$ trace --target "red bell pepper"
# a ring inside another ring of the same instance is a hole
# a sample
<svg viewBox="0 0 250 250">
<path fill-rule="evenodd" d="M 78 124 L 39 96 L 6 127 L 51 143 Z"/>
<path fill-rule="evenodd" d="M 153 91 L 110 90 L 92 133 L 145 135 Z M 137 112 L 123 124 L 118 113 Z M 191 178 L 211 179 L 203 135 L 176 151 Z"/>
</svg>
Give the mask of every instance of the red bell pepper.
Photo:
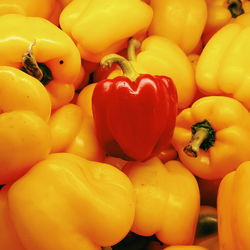
<svg viewBox="0 0 250 250">
<path fill-rule="evenodd" d="M 175 86 L 171 78 L 164 76 L 153 76 L 149 74 L 138 74 L 134 69 L 130 62 L 123 57 L 115 54 L 111 54 L 104 57 L 101 61 L 101 65 L 105 67 L 110 66 L 114 63 L 118 63 L 123 72 L 123 76 L 119 76 L 113 79 L 106 79 L 98 82 L 93 92 L 92 103 L 93 113 L 96 129 L 97 137 L 101 144 L 109 155 L 129 160 L 134 160 L 143 161 L 158 153 L 167 147 L 170 142 L 175 124 L 177 109 L 177 94 Z"/>
</svg>

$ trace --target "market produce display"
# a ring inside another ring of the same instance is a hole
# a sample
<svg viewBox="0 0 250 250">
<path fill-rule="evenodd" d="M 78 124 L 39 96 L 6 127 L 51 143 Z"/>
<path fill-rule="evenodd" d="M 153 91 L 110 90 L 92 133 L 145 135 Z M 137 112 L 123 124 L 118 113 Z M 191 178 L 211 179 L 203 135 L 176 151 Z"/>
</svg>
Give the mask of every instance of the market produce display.
<svg viewBox="0 0 250 250">
<path fill-rule="evenodd" d="M 43 0 L 0 0 L 0 7 L 0 250 L 250 250 L 250 181 L 250 112 L 250 65 L 250 0 Z"/>
</svg>

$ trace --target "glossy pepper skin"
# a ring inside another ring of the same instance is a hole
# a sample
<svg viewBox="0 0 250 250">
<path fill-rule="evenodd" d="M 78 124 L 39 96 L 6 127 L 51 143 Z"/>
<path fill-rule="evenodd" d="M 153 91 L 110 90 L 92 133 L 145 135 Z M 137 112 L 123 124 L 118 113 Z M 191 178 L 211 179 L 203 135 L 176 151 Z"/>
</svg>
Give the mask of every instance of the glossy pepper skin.
<svg viewBox="0 0 250 250">
<path fill-rule="evenodd" d="M 78 105 L 72 104 L 66 104 L 55 111 L 52 115 L 49 121 L 49 125 L 52 138 L 52 148 L 51 152 L 55 153 L 58 152 L 66 152 L 78 155 L 88 160 L 97 161 L 102 161 L 104 158 L 104 151 L 99 144 L 95 134 L 95 129 L 93 119 L 93 117 L 88 116 Z"/>
<path fill-rule="evenodd" d="M 41 80 L 45 86 L 50 96 L 52 104 L 52 109 L 57 108 L 71 101 L 73 97 L 76 83 L 81 73 L 81 61 L 79 51 L 69 36 L 68 36 L 61 30 L 47 20 L 39 17 L 28 17 L 16 14 L 6 15 L 0 16 L 0 26 L 1 30 L 0 39 L 0 50 L 1 54 L 0 65 L 6 65 L 18 68 L 24 70 L 24 57 L 27 61 L 29 55 L 32 54 L 36 62 L 42 64 L 39 69 L 42 69 L 44 73 Z"/>
<path fill-rule="evenodd" d="M 127 51 L 127 56 L 130 62 L 138 73 L 144 74 L 161 75 L 169 76 L 174 82 L 177 91 L 178 99 L 178 109 L 182 109 L 188 107 L 193 101 L 197 90 L 194 77 L 194 71 L 191 63 L 187 56 L 180 48 L 177 44 L 170 40 L 164 37 L 158 36 L 149 36 L 140 43 L 138 40 L 133 38 L 129 40 Z M 117 76 L 122 75 L 122 71 L 119 69 L 115 69 L 109 74 L 107 78 L 113 78 Z M 179 73 L 181 68 L 181 74 Z"/>
<path fill-rule="evenodd" d="M 153 13 L 152 8 L 148 5 L 140 0 L 129 0 L 125 1 L 109 0 L 74 0 L 65 7 L 60 17 L 60 25 L 63 31 L 70 35 L 77 45 L 81 53 L 82 58 L 88 61 L 95 62 L 99 62 L 104 55 L 112 53 L 116 53 L 126 47 L 128 38 L 134 36 L 138 37 L 145 33 L 152 19 Z"/>
<path fill-rule="evenodd" d="M 36 164 L 30 171 L 11 186 L 8 191 L 7 200 L 8 212 L 4 211 L 7 215 L 9 214 L 18 238 L 25 250 L 43 249 L 44 250 L 57 250 L 55 249 L 67 250 L 71 249 L 78 250 L 98 250 L 102 246 L 110 246 L 115 244 L 121 240 L 128 232 L 133 222 L 135 207 L 134 192 L 132 185 L 126 175 L 114 167 L 107 164 L 88 161 L 73 154 L 60 153 L 50 155 L 47 159 Z M 1 246 L 9 245 L 8 238 L 0 238 L 4 242 L 1 242 Z"/>
<path fill-rule="evenodd" d="M 191 107 L 184 110 L 178 114 L 176 121 L 176 125 L 172 141 L 173 145 L 177 151 L 180 159 L 187 168 L 198 177 L 208 180 L 220 179 L 228 173 L 236 169 L 239 164 L 250 159 L 250 150 L 248 144 L 250 136 L 249 125 L 249 111 L 239 102 L 232 98 L 221 96 L 211 96 L 207 97 L 203 97 L 193 103 Z"/>
<path fill-rule="evenodd" d="M 10 14 L 20 14 L 26 16 L 41 17 L 47 19 L 57 25 L 58 25 L 59 17 L 59 11 L 56 9 L 60 9 L 60 6 L 59 1 L 55 0 L 42 0 L 44 1 L 36 0 L 21 0 L 23 1 L 16 0 L 1 0 L 0 3 L 0 13 L 1 15 Z"/>
<path fill-rule="evenodd" d="M 250 73 L 248 62 L 250 55 L 250 50 L 248 45 L 250 41 L 250 14 L 243 14 L 235 19 L 233 23 L 227 25 L 220 29 L 208 42 L 201 54 L 196 67 L 196 79 L 197 85 L 201 92 L 207 95 L 220 95 L 231 96 L 244 104 L 246 108 L 250 109 L 250 97 L 249 93 L 250 81 L 249 79 Z"/>
<path fill-rule="evenodd" d="M 206 25 L 203 33 L 203 40 L 206 44 L 210 38 L 221 28 L 231 22 L 236 18 L 241 15 L 245 13 L 249 13 L 250 9 L 250 5 L 249 1 L 245 0 L 206 0 L 207 4 L 207 16 Z"/>
<path fill-rule="evenodd" d="M 16 68 L 5 66 L 0 66 L 0 138 L 1 142 L 0 147 L 0 183 L 3 184 L 9 183 L 15 180 L 21 176 L 31 167 L 37 162 L 45 158 L 49 153 L 51 146 L 51 141 L 49 129 L 47 122 L 50 116 L 51 108 L 51 104 L 49 96 L 45 88 L 39 81 Z"/>
<path fill-rule="evenodd" d="M 199 203 L 199 189 L 195 177 L 179 161 L 170 161 L 165 164 L 163 164 L 156 156 L 144 162 L 129 162 L 122 170 L 130 179 L 134 187 L 136 197 L 135 218 L 132 226 L 131 231 L 142 236 L 150 236 L 155 234 L 160 241 L 166 244 L 173 245 L 188 245 L 193 243 L 200 206 Z"/>
<path fill-rule="evenodd" d="M 250 248 L 249 231 L 249 199 L 250 191 L 249 193 L 250 166 L 250 162 L 246 161 L 238 166 L 238 167 L 235 171 L 231 172 L 224 177 L 219 187 L 218 198 L 217 202 L 218 206 L 218 222 L 219 244 L 221 250 L 243 250 Z"/>
<path fill-rule="evenodd" d="M 171 40 L 179 45 L 186 54 L 190 53 L 198 44 L 204 29 L 206 23 L 207 15 L 207 6 L 205 0 L 192 0 L 188 1 L 178 0 L 151 0 L 150 4 L 153 8 L 154 14 L 151 24 L 148 31 L 149 35 L 156 35 L 165 37 Z"/>
<path fill-rule="evenodd" d="M 104 80 L 97 83 L 92 96 L 93 112 L 97 136 L 98 139 L 108 155 L 115 156 L 126 159 L 135 160 L 144 160 L 166 148 L 170 141 L 175 123 L 175 119 L 177 111 L 177 98 L 176 89 L 170 77 L 162 76 L 154 76 L 147 74 L 143 74 L 139 75 L 125 58 L 112 54 L 103 58 L 101 65 L 112 65 L 113 62 L 118 62 L 124 70 L 124 75 L 110 80 Z"/>
</svg>

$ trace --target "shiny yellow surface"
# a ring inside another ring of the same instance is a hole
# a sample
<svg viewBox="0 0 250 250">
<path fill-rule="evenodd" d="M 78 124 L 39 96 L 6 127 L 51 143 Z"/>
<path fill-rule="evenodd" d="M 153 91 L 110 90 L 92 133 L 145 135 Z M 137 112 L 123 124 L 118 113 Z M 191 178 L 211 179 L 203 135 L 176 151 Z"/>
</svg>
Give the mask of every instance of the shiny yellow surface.
<svg viewBox="0 0 250 250">
<path fill-rule="evenodd" d="M 49 128 L 46 122 L 32 111 L 22 110 L 18 110 L 7 112 L 0 114 L 0 136 L 1 140 L 0 147 L 0 184 L 6 184 L 15 180 L 21 176 L 27 171 L 36 163 L 46 157 L 50 151 L 51 145 L 51 140 Z"/>
<path fill-rule="evenodd" d="M 104 157 L 104 152 L 102 148 L 101 148 L 95 135 L 95 130 L 93 120 L 93 118 L 84 113 L 81 108 L 77 105 L 73 104 L 67 104 L 62 107 L 55 112 L 51 117 L 49 121 L 49 124 L 52 137 L 52 152 L 66 152 L 75 154 L 80 156 L 86 159 L 96 161 L 102 161 Z"/>
<path fill-rule="evenodd" d="M 150 4 L 153 8 L 154 14 L 151 24 L 149 28 L 149 35 L 157 35 L 165 37 L 175 42 L 182 48 L 184 52 L 189 53 L 194 49 L 199 42 L 206 22 L 207 14 L 207 6 L 205 0 L 190 0 L 186 1 L 180 0 L 151 0 Z"/>
<path fill-rule="evenodd" d="M 199 90 L 207 95 L 221 95 L 230 96 L 236 99 L 245 105 L 246 108 L 250 109 L 250 96 L 249 92 L 250 84 L 250 71 L 249 64 L 250 50 L 249 46 L 250 40 L 250 14 L 245 14 L 240 16 L 232 23 L 225 26 L 212 37 L 201 54 L 196 67 L 196 80 Z"/>
<path fill-rule="evenodd" d="M 133 222 L 135 207 L 134 190 L 127 176 L 113 166 L 107 164 L 88 161 L 73 154 L 60 153 L 50 155 L 47 159 L 36 164 L 30 171 L 11 186 L 8 192 L 8 203 L 9 213 L 16 230 L 19 239 L 26 250 L 57 250 L 55 249 L 67 250 L 71 249 L 78 250 L 86 249 L 91 250 L 95 250 L 100 249 L 100 246 L 109 246 L 117 243 L 127 234 Z M 1 247 L 5 246 L 5 242 L 1 242 Z"/>
<path fill-rule="evenodd" d="M 136 206 L 134 223 L 131 230 L 139 235 L 148 236 L 155 234 L 159 240 L 166 244 L 176 245 L 179 244 L 188 245 L 193 243 L 197 220 L 199 212 L 199 191 L 197 182 L 194 176 L 178 161 L 168 161 L 165 165 L 156 157 L 155 157 L 145 162 L 139 163 L 140 162 L 129 163 L 122 169 L 128 176 L 133 184 L 136 195 Z"/>
<path fill-rule="evenodd" d="M 247 161 L 239 165 L 237 169 L 224 177 L 219 188 L 218 199 L 218 227 L 220 250 L 243 250 L 250 249 L 249 230 L 250 223 L 249 218 L 249 198 L 250 192 L 249 188 L 250 170 L 250 162 Z"/>
<path fill-rule="evenodd" d="M 139 0 L 128 0 L 124 1 L 110 0 L 106 1 L 100 0 L 74 0 L 64 8 L 60 17 L 60 25 L 63 31 L 70 35 L 77 45 L 83 59 L 93 62 L 99 62 L 104 55 L 111 53 L 115 53 L 126 47 L 128 38 L 134 36 L 140 36 L 145 33 L 152 19 L 153 12 L 150 6 Z"/>
<path fill-rule="evenodd" d="M 0 16 L 0 27 L 1 31 L 0 36 L 0 50 L 1 56 L 0 61 L 0 65 L 9 66 L 20 68 L 22 65 L 21 61 L 24 54 L 30 45 L 34 42 L 33 51 L 34 56 L 38 62 L 46 64 L 51 71 L 54 79 L 45 86 L 51 97 L 53 110 L 71 101 L 74 94 L 74 84 L 76 80 L 81 72 L 81 63 L 80 54 L 72 40 L 60 29 L 45 19 L 38 17 L 28 17 L 16 14 L 10 14 L 8 15 Z"/>
<path fill-rule="evenodd" d="M 205 42 L 206 42 L 211 38 L 214 33 L 227 24 L 233 21 L 232 15 L 229 10 L 228 8 L 229 4 L 229 0 L 206 0 L 207 4 L 207 16 L 206 25 L 204 31 Z M 250 11 L 250 2 L 247 0 L 241 0 L 243 9 L 245 13 L 249 13 Z"/>
<path fill-rule="evenodd" d="M 6 112 L 17 110 L 28 110 L 32 111 L 38 115 L 47 122 L 49 118 L 51 111 L 51 102 L 48 94 L 44 86 L 36 79 L 16 68 L 7 66 L 0 66 L 0 114 Z"/>
<path fill-rule="evenodd" d="M 227 173 L 236 169 L 239 164 L 250 159 L 250 149 L 248 146 L 250 136 L 249 125 L 249 111 L 239 102 L 232 98 L 221 96 L 210 96 L 201 98 L 193 103 L 191 107 L 184 110 L 177 116 L 176 125 L 172 141 L 173 145 L 177 151 L 180 159 L 187 168 L 196 175 L 205 179 L 219 179 L 226 175 Z M 215 144 L 206 151 L 200 149 L 199 154 L 196 158 L 188 156 L 183 152 L 183 148 L 188 144 L 191 138 L 191 126 L 205 119 L 208 120 L 215 132 Z"/>
</svg>

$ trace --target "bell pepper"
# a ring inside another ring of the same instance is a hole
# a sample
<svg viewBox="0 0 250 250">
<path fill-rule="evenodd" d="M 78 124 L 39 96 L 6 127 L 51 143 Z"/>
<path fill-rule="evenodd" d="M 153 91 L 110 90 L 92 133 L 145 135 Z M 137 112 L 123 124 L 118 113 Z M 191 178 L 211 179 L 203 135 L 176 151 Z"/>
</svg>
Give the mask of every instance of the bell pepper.
<svg viewBox="0 0 250 250">
<path fill-rule="evenodd" d="M 128 160 L 145 160 L 165 149 L 170 141 L 175 124 L 175 119 L 177 111 L 177 98 L 176 89 L 171 79 L 166 76 L 155 76 L 147 74 L 138 74 L 131 65 L 125 58 L 115 54 L 111 54 L 104 57 L 101 62 L 101 65 L 108 66 L 114 63 L 118 63 L 122 68 L 124 75 L 110 80 L 106 79 L 97 83 L 92 96 L 93 113 L 97 137 L 107 154 Z"/>
<path fill-rule="evenodd" d="M 48 121 L 51 113 L 51 102 L 48 93 L 45 88 L 38 80 L 16 68 L 8 66 L 0 66 L 0 115 L 6 112 L 17 110 L 27 110 L 32 111 L 42 118 L 44 121 Z"/>
<path fill-rule="evenodd" d="M 7 192 L 9 187 L 6 186 L 0 190 L 0 221 L 1 219 L 0 228 L 0 238 L 1 248 L 7 250 L 25 250 L 17 235 L 16 231 L 9 212 L 8 201 L 8 192 Z"/>
<path fill-rule="evenodd" d="M 95 62 L 99 62 L 104 55 L 111 53 L 116 53 L 126 47 L 128 38 L 134 36 L 139 37 L 146 33 L 148 27 L 152 19 L 153 13 L 152 8 L 148 5 L 140 0 L 129 0 L 125 1 L 107 0 L 74 0 L 65 7 L 60 16 L 60 25 L 63 31 L 70 35 L 77 45 L 80 51 L 82 58 L 88 61 Z"/>
<path fill-rule="evenodd" d="M 0 4 L 0 15 L 11 14 L 20 14 L 25 16 L 40 17 L 53 21 L 53 23 L 58 24 L 59 14 L 59 13 L 54 14 L 55 9 L 56 9 L 56 11 L 59 6 L 59 2 L 56 0 L 50 0 L 36 1 L 35 4 L 33 0 L 21 0 L 23 1 L 15 0 L 2 0 Z"/>
<path fill-rule="evenodd" d="M 154 14 L 151 24 L 148 31 L 149 35 L 157 35 L 165 37 L 173 41 L 179 45 L 185 53 L 190 53 L 198 44 L 204 29 L 206 23 L 207 15 L 207 6 L 205 0 L 191 0 L 187 1 L 179 0 L 151 0 L 150 4 L 153 8 Z"/>
<path fill-rule="evenodd" d="M 76 155 L 64 153 L 50 154 L 45 160 L 38 163 L 25 175 L 14 183 L 8 190 L 7 199 L 8 208 L 5 213 L 10 216 L 13 225 L 18 238 L 25 250 L 43 249 L 44 250 L 67 250 L 71 249 L 78 250 L 98 250 L 102 246 L 110 246 L 117 243 L 128 233 L 133 221 L 135 209 L 135 199 L 133 187 L 127 176 L 119 170 L 114 167 L 107 164 L 88 161 Z M 3 242 L 0 241 L 1 247 L 8 245 L 8 238 L 0 237 Z"/>
<path fill-rule="evenodd" d="M 50 150 L 51 144 L 49 130 L 47 123 L 50 116 L 51 108 L 51 104 L 49 96 L 44 86 L 39 81 L 16 68 L 5 66 L 0 66 L 0 136 L 1 140 L 0 149 L 0 184 L 5 184 L 14 181 L 26 172 L 33 164 L 47 156 Z"/>
<path fill-rule="evenodd" d="M 45 19 L 38 17 L 28 17 L 16 14 L 5 15 L 0 16 L 0 27 L 1 31 L 0 38 L 0 50 L 1 54 L 0 65 L 11 66 L 21 69 L 30 74 L 42 82 L 50 95 L 52 103 L 52 108 L 55 109 L 71 101 L 74 94 L 76 84 L 80 74 L 82 74 L 81 67 L 81 61 L 79 51 L 71 39 L 60 29 Z"/>
<path fill-rule="evenodd" d="M 55 111 L 52 115 L 49 121 L 49 125 L 52 138 L 52 147 L 51 152 L 55 153 L 58 152 L 66 152 L 75 154 L 80 156 L 88 160 L 97 161 L 102 161 L 104 158 L 104 152 L 99 143 L 96 137 L 94 124 L 93 117 L 89 117 L 88 114 L 83 112 L 81 108 L 77 105 L 73 104 L 66 104 Z"/>
<path fill-rule="evenodd" d="M 187 245 L 183 245 L 181 246 L 170 246 L 163 249 L 164 250 L 210 250 L 201 246 L 189 245 L 191 246 Z"/>
<path fill-rule="evenodd" d="M 250 125 L 249 121 L 250 115 L 247 109 L 239 102 L 232 98 L 221 96 L 209 96 L 198 99 L 190 108 L 185 109 L 177 116 L 176 125 L 172 141 L 173 145 L 177 151 L 180 159 L 187 168 L 194 174 L 199 177 L 207 180 L 220 179 L 228 173 L 236 169 L 239 164 L 250 159 L 250 148 L 247 146 L 249 141 L 250 135 L 249 127 Z"/>
<path fill-rule="evenodd" d="M 176 44 L 170 40 L 166 38 L 158 36 L 150 36 L 143 40 L 141 44 L 138 40 L 133 38 L 129 40 L 129 44 L 127 50 L 128 58 L 131 64 L 132 64 L 136 71 L 142 74 L 163 75 L 170 76 L 168 77 L 172 78 L 176 87 L 178 96 L 178 108 L 182 109 L 189 106 L 193 101 L 194 97 L 196 93 L 196 87 L 194 79 L 194 71 L 190 62 L 190 61 L 183 51 Z M 122 75 L 122 70 L 117 69 L 109 75 L 108 78 L 113 78 L 119 75 Z M 180 75 L 180 68 L 183 71 Z"/>
<path fill-rule="evenodd" d="M 249 222 L 249 198 L 250 192 L 249 188 L 250 172 L 250 162 L 246 161 L 239 165 L 237 169 L 229 173 L 223 178 L 219 187 L 217 207 L 218 209 L 218 224 L 219 244 L 221 250 L 243 250 L 250 249 L 249 230 L 250 225 Z"/>
<path fill-rule="evenodd" d="M 7 184 L 14 181 L 26 172 L 37 162 L 44 159 L 50 151 L 51 145 L 51 140 L 49 128 L 46 122 L 32 111 L 26 110 L 16 110 L 12 111 L 6 112 L 0 114 L 0 136 L 1 140 L 0 149 L 0 184 Z"/>
<path fill-rule="evenodd" d="M 207 16 L 206 25 L 203 34 L 203 40 L 206 44 L 212 36 L 221 28 L 231 22 L 232 22 L 232 20 L 245 13 L 249 13 L 250 9 L 250 2 L 247 0 L 206 0 L 207 4 Z"/>
<path fill-rule="evenodd" d="M 136 197 L 135 212 L 135 216 L 131 231 L 137 234 L 145 236 L 150 236 L 155 234 L 158 239 L 165 244 L 174 245 L 188 245 L 193 243 L 200 206 L 199 191 L 198 185 L 194 176 L 179 161 L 168 161 L 165 165 L 156 157 L 154 157 L 144 162 L 130 162 L 123 168 L 123 172 L 129 177 L 134 187 Z"/>
<path fill-rule="evenodd" d="M 245 105 L 250 110 L 250 98 L 249 89 L 250 83 L 249 79 L 250 71 L 248 63 L 250 53 L 250 49 L 248 45 L 250 41 L 250 14 L 244 14 L 236 18 L 234 22 L 223 27 L 213 36 L 205 47 L 199 58 L 196 69 L 196 80 L 199 90 L 207 95 L 221 95 L 230 96 L 236 99 Z"/>
</svg>

